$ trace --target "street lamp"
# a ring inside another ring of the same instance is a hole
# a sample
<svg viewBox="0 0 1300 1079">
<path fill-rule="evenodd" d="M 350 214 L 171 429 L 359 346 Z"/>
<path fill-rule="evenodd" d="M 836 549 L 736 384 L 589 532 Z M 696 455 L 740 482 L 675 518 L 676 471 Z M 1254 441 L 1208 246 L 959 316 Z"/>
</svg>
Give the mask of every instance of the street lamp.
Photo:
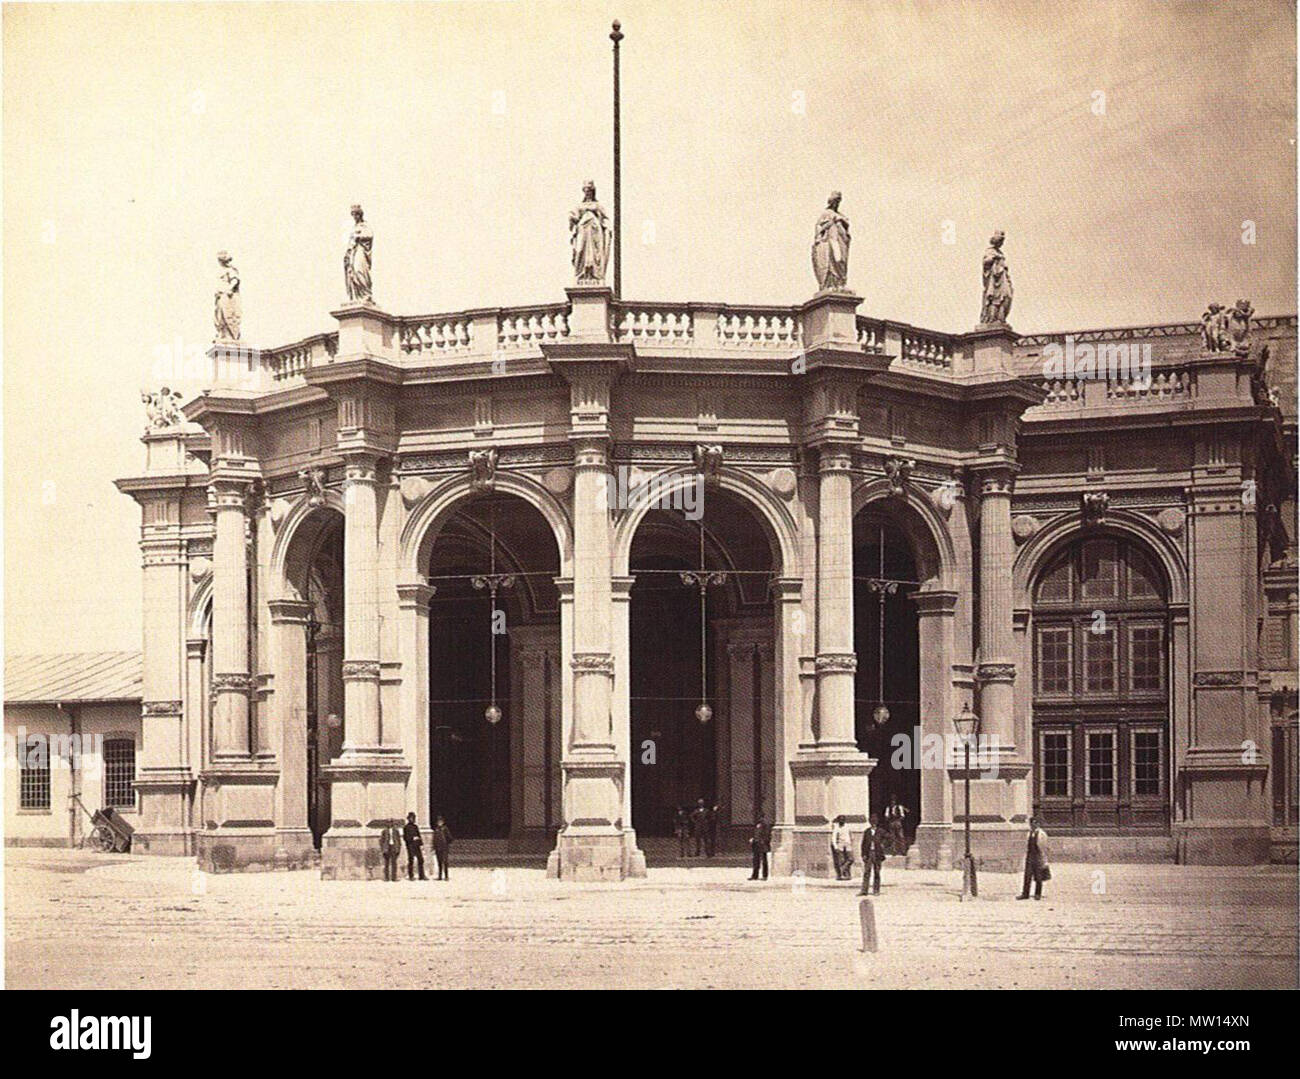
<svg viewBox="0 0 1300 1079">
<path fill-rule="evenodd" d="M 963 863 L 963 898 L 967 895 L 973 898 L 978 898 L 978 889 L 975 864 L 971 852 L 971 807 L 970 798 L 971 770 L 970 757 L 972 740 L 978 744 L 979 718 L 971 709 L 968 701 L 963 706 L 961 713 L 953 718 L 953 723 L 964 745 L 965 811 L 965 851 Z"/>
</svg>

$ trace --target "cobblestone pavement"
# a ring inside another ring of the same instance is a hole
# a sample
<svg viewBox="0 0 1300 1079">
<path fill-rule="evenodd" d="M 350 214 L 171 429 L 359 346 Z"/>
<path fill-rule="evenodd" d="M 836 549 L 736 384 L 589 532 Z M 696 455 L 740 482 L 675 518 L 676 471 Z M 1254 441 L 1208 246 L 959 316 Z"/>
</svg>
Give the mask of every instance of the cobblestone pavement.
<svg viewBox="0 0 1300 1079">
<path fill-rule="evenodd" d="M 1295 868 L 1055 865 L 1044 901 L 1017 902 L 1018 876 L 983 874 L 979 901 L 959 901 L 959 873 L 895 871 L 873 904 L 881 947 L 873 955 L 860 952 L 857 886 L 824 880 L 749 882 L 745 870 L 717 867 L 651 870 L 648 879 L 615 885 L 572 885 L 547 880 L 539 869 L 454 869 L 451 882 L 321 882 L 313 871 L 205 876 L 189 860 L 8 848 L 5 861 L 7 986 L 60 988 L 503 987 L 1186 988 L 1297 987 L 1297 889 Z"/>
</svg>

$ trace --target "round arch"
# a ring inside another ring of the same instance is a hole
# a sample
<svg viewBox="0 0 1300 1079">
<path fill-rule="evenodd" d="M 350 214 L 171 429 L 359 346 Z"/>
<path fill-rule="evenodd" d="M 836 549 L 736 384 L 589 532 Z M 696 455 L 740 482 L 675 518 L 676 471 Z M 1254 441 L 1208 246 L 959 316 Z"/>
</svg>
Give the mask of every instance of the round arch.
<svg viewBox="0 0 1300 1079">
<path fill-rule="evenodd" d="M 410 512 L 402 530 L 399 543 L 399 580 L 420 581 L 428 564 L 432 545 L 446 519 L 459 508 L 460 503 L 480 493 L 467 473 L 448 479 L 428 493 Z M 545 487 L 530 477 L 515 473 L 497 472 L 491 492 L 516 496 L 537 510 L 549 525 L 559 553 L 560 577 L 572 576 L 573 534 L 571 521 L 565 509 Z"/>
<path fill-rule="evenodd" d="M 1020 549 L 1012 566 L 1014 607 L 1027 610 L 1032 604 L 1032 586 L 1042 570 L 1063 547 L 1085 535 L 1103 535 L 1107 533 L 1135 540 L 1153 557 L 1161 568 L 1169 588 L 1168 603 L 1171 607 L 1188 603 L 1188 584 L 1186 563 L 1181 551 L 1171 539 L 1150 521 L 1136 513 L 1121 510 L 1108 512 L 1103 522 L 1085 527 L 1081 511 L 1076 511 L 1057 518 L 1039 530 Z"/>
<path fill-rule="evenodd" d="M 799 577 L 799 550 L 796 525 L 789 512 L 772 491 L 755 478 L 740 470 L 723 466 L 717 474 L 717 484 L 721 489 L 737 496 L 748 507 L 753 510 L 771 545 L 778 577 Z M 658 474 L 655 478 L 655 499 L 645 499 L 628 508 L 616 524 L 613 539 L 613 576 L 620 577 L 628 576 L 632 545 L 638 526 L 655 503 L 699 480 L 699 473 L 689 466 Z"/>
<path fill-rule="evenodd" d="M 187 614 L 188 640 L 200 640 L 209 636 L 213 587 L 213 573 L 210 569 L 205 576 L 197 583 L 191 593 Z"/>
<path fill-rule="evenodd" d="M 895 494 L 886 478 L 878 478 L 866 482 L 855 488 L 852 503 L 853 518 L 869 507 L 887 510 L 901 508 L 903 512 L 893 512 L 889 514 L 909 540 L 925 590 L 952 590 L 960 572 L 954 543 L 943 516 L 926 496 L 913 487 L 906 487 L 902 495 Z"/>
<path fill-rule="evenodd" d="M 313 505 L 307 497 L 297 499 L 287 513 L 276 531 L 270 559 L 270 578 L 275 592 L 274 599 L 304 599 L 310 555 L 325 519 L 332 513 L 344 517 L 344 504 L 341 493 L 328 488 L 322 505 Z"/>
</svg>

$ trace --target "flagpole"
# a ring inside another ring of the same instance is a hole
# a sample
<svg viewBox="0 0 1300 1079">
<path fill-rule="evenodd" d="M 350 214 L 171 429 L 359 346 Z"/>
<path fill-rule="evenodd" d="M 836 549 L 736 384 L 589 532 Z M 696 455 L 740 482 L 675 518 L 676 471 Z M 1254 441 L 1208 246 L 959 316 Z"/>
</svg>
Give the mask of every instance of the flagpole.
<svg viewBox="0 0 1300 1079">
<path fill-rule="evenodd" d="M 623 38 L 619 21 L 615 20 L 612 25 L 612 31 L 609 36 L 613 43 L 613 142 L 614 270 L 613 293 L 615 299 L 621 299 L 621 258 L 622 246 L 621 213 L 620 104 L 619 64 L 619 44 Z"/>
</svg>

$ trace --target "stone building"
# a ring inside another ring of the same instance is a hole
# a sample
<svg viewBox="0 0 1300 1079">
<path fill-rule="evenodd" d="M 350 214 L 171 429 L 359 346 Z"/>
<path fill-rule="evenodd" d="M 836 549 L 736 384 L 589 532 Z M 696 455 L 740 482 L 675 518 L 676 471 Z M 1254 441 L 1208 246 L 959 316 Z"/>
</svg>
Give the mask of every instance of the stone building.
<svg viewBox="0 0 1300 1079">
<path fill-rule="evenodd" d="M 1296 850 L 1295 316 L 1223 321 L 1022 336 L 1001 320 L 951 335 L 863 314 L 859 297 L 833 283 L 797 306 L 631 302 L 606 288 L 595 193 L 574 214 L 576 283 L 561 302 L 414 316 L 386 313 L 370 296 L 370 229 L 360 219 L 337 327 L 287 346 L 256 350 L 225 334 L 210 350 L 211 385 L 177 412 L 154 402 L 143 471 L 118 483 L 143 509 L 144 689 L 137 849 L 192 853 L 214 870 L 316 864 L 332 878 L 376 873 L 378 825 L 413 812 L 424 828 L 441 814 L 457 836 L 540 857 L 560 878 L 619 879 L 653 865 L 679 805 L 717 804 L 723 846 L 742 849 L 757 817 L 773 823 L 775 872 L 829 873 L 828 823 L 842 813 L 856 829 L 893 796 L 906 808 L 913 863 L 947 867 L 962 850 L 964 774 L 952 719 L 968 705 L 981 719 L 970 805 L 976 856 L 989 866 L 1018 864 L 1029 815 L 1038 813 L 1066 856 L 1250 864 Z M 1009 278 L 990 309 L 1010 309 Z M 837 228 L 837 198 L 818 233 Z M 1149 374 L 1114 361 L 1148 360 Z"/>
</svg>

